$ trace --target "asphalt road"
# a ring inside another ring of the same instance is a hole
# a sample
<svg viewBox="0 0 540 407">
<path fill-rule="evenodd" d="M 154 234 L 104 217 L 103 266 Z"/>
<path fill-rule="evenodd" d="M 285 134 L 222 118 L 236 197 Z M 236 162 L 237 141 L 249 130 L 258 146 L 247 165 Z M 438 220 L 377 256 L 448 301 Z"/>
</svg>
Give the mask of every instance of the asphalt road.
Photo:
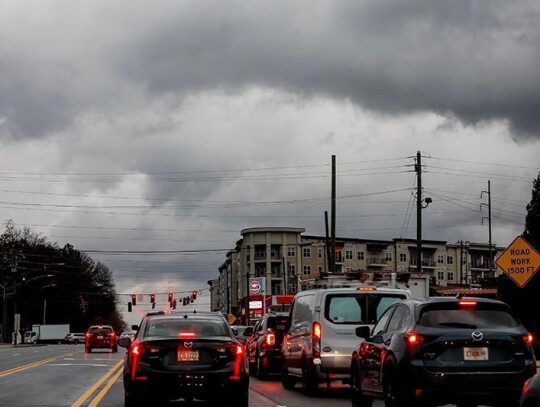
<svg viewBox="0 0 540 407">
<path fill-rule="evenodd" d="M 24 346 L 18 347 L 0 346 L 0 407 L 62 407 L 66 406 L 75 407 L 87 406 L 120 407 L 124 406 L 122 379 L 121 374 L 124 351 L 121 347 L 117 353 L 111 353 L 107 350 L 96 350 L 89 354 L 84 354 L 84 345 L 50 345 L 46 346 Z M 306 397 L 302 392 L 299 385 L 292 391 L 284 390 L 277 376 L 263 382 L 252 378 L 250 384 L 250 407 L 328 407 L 350 407 L 349 390 L 347 386 L 336 385 L 331 388 L 321 388 L 320 395 L 315 398 Z M 383 403 L 377 400 L 373 407 L 383 407 Z M 198 406 L 209 405 L 203 401 L 194 403 Z M 186 404 L 178 402 L 170 405 L 179 407 Z"/>
</svg>

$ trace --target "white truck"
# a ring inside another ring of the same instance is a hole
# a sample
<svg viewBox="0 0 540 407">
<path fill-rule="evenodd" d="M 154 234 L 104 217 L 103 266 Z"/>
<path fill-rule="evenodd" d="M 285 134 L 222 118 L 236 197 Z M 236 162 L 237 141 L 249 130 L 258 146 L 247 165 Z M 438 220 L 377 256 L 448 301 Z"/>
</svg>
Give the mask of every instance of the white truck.
<svg viewBox="0 0 540 407">
<path fill-rule="evenodd" d="M 43 343 L 62 343 L 65 337 L 70 331 L 70 324 L 49 324 L 45 325 L 35 324 L 32 327 L 32 331 L 25 332 L 23 341 L 30 344 Z"/>
</svg>

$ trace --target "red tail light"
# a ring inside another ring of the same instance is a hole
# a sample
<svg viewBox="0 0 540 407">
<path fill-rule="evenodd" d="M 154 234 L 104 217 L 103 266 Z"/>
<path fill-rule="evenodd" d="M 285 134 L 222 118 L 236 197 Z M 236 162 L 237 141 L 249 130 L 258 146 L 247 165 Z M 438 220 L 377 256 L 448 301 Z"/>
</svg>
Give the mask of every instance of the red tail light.
<svg viewBox="0 0 540 407">
<path fill-rule="evenodd" d="M 523 335 L 523 339 L 524 343 L 528 345 L 532 345 L 533 344 L 535 339 L 533 334 L 529 333 Z"/>
<path fill-rule="evenodd" d="M 179 338 L 182 339 L 194 339 L 195 337 L 195 333 L 193 332 L 180 332 L 179 334 Z"/>
<path fill-rule="evenodd" d="M 405 339 L 408 344 L 413 345 L 417 345 L 423 342 L 424 338 L 420 335 L 416 333 L 412 332 L 413 333 L 408 333 L 405 335 Z"/>
<path fill-rule="evenodd" d="M 478 304 L 477 303 L 476 301 L 468 300 L 460 300 L 459 302 L 459 306 L 462 307 L 474 307 Z"/>
<path fill-rule="evenodd" d="M 266 345 L 271 346 L 275 345 L 275 334 L 273 333 L 267 333 L 266 336 L 266 342 L 265 340 Z"/>
<path fill-rule="evenodd" d="M 312 329 L 312 336 L 313 356 L 316 357 L 320 357 L 321 346 L 322 330 L 321 324 L 318 322 L 313 322 Z"/>
<path fill-rule="evenodd" d="M 240 380 L 240 372 L 244 359 L 244 348 L 243 346 L 239 344 L 235 344 L 232 348 L 234 355 L 236 356 L 234 372 L 233 373 L 230 377 L 230 380 L 235 381 Z"/>
</svg>

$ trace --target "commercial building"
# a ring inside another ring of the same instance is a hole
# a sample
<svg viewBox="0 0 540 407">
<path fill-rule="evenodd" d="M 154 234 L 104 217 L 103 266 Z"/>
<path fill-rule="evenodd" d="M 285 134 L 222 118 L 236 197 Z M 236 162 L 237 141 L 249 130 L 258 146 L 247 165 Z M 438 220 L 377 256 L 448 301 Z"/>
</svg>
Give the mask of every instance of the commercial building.
<svg viewBox="0 0 540 407">
<path fill-rule="evenodd" d="M 244 323 L 248 323 L 246 316 L 249 301 L 262 302 L 263 308 L 285 309 L 289 299 L 298 291 L 312 288 L 360 281 L 363 276 L 385 275 L 391 273 L 412 273 L 418 276 L 416 239 L 375 240 L 350 238 L 335 238 L 335 272 L 329 272 L 330 246 L 325 237 L 304 235 L 305 230 L 301 228 L 275 227 L 246 228 L 241 231 L 242 238 L 236 242 L 235 248 L 228 252 L 224 261 L 218 268 L 219 278 L 210 281 L 213 310 L 218 310 L 238 317 Z M 445 241 L 423 240 L 420 274 L 429 278 L 432 288 L 447 291 L 457 287 L 477 288 L 490 286 L 499 273 L 494 261 L 504 249 L 484 243 L 460 242 L 450 244 Z M 264 287 L 264 293 L 255 296 L 249 288 L 254 279 Z"/>
</svg>

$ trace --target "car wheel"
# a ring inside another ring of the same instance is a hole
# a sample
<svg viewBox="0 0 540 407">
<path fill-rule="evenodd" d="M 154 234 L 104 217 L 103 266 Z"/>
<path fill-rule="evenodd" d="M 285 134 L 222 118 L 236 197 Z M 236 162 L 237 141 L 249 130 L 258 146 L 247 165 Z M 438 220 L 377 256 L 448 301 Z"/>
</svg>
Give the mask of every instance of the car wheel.
<svg viewBox="0 0 540 407">
<path fill-rule="evenodd" d="M 410 404 L 399 387 L 397 376 L 394 372 L 385 373 L 385 379 L 383 379 L 384 399 L 385 407 L 409 407 Z"/>
<path fill-rule="evenodd" d="M 351 397 L 352 407 L 372 407 L 373 401 L 372 399 L 363 395 L 361 388 L 361 377 L 359 367 L 357 362 L 351 366 L 351 383 L 352 393 Z"/>
<path fill-rule="evenodd" d="M 258 379 L 262 380 L 266 379 L 268 375 L 267 370 L 264 366 L 264 359 L 258 355 L 257 354 L 255 366 L 256 364 L 256 371 L 255 375 Z"/>
<path fill-rule="evenodd" d="M 113 354 L 114 353 L 117 353 L 118 351 L 118 346 L 115 345 L 112 349 Z"/>
<path fill-rule="evenodd" d="M 282 370 L 281 379 L 283 388 L 290 390 L 294 389 L 296 382 L 296 380 L 288 374 L 288 370 L 286 366 L 283 366 Z"/>
<path fill-rule="evenodd" d="M 304 366 L 302 370 L 302 385 L 304 393 L 308 396 L 316 396 L 318 392 L 318 380 L 313 370 L 308 368 L 304 361 Z"/>
<path fill-rule="evenodd" d="M 125 392 L 124 393 L 124 406 L 127 407 L 141 407 L 146 406 L 151 404 L 153 406 L 159 405 L 154 402 L 150 403 L 148 399 L 139 394 L 135 395 L 136 394 L 129 394 Z"/>
<path fill-rule="evenodd" d="M 79 344 L 79 340 L 75 339 L 74 341 L 73 339 L 73 344 L 78 345 Z"/>
</svg>

